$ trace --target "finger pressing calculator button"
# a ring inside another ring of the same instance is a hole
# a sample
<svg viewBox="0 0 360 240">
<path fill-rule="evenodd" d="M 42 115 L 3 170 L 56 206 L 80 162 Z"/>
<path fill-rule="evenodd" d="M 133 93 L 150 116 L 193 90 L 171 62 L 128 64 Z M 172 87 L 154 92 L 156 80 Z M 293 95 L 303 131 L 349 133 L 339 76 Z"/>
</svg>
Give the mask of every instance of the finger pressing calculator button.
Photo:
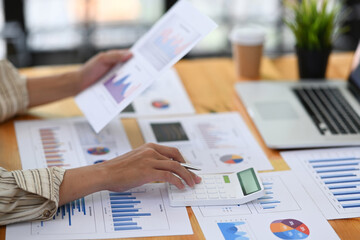
<svg viewBox="0 0 360 240">
<path fill-rule="evenodd" d="M 176 186 L 171 184 L 170 187 L 170 189 L 177 189 L 177 187 Z"/>
<path fill-rule="evenodd" d="M 194 188 L 197 189 L 205 189 L 205 185 L 201 183 L 202 184 L 196 184 Z"/>
</svg>

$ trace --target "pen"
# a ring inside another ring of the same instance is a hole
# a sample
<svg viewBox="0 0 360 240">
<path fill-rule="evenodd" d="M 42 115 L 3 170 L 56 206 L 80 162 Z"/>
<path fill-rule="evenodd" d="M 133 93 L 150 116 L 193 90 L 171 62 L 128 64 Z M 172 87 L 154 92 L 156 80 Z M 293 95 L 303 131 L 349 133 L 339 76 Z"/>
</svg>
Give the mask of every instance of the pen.
<svg viewBox="0 0 360 240">
<path fill-rule="evenodd" d="M 184 163 L 180 163 L 180 165 L 188 169 L 197 171 L 201 171 L 201 169 L 197 167 Z"/>
</svg>

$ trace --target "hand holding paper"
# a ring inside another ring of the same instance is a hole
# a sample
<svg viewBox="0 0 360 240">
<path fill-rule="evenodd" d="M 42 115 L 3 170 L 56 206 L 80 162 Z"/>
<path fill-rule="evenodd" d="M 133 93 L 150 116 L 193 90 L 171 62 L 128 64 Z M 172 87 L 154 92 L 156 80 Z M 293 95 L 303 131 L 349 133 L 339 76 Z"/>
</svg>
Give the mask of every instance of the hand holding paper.
<svg viewBox="0 0 360 240">
<path fill-rule="evenodd" d="M 96 132 L 98 132 L 112 120 L 116 116 L 155 80 L 161 76 L 164 71 L 168 69 L 190 51 L 191 48 L 216 27 L 216 24 L 210 19 L 199 12 L 186 1 L 179 1 L 130 49 L 134 56 L 129 61 L 124 64 L 119 64 L 111 70 L 97 83 L 79 94 L 75 99 L 76 102 Z"/>
</svg>

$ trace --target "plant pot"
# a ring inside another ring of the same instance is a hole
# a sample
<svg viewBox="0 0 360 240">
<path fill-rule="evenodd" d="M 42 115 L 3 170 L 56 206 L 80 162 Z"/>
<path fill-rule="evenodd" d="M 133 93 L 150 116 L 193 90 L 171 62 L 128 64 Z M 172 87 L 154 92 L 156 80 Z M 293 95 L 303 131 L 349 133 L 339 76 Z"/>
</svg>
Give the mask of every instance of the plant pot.
<svg viewBox="0 0 360 240">
<path fill-rule="evenodd" d="M 331 51 L 331 48 L 326 49 L 322 50 L 313 50 L 301 49 L 297 47 L 296 46 L 296 50 L 298 61 L 298 63 L 299 75 L 302 80 L 307 79 L 325 79 L 325 75 L 328 61 L 329 55 Z"/>
</svg>

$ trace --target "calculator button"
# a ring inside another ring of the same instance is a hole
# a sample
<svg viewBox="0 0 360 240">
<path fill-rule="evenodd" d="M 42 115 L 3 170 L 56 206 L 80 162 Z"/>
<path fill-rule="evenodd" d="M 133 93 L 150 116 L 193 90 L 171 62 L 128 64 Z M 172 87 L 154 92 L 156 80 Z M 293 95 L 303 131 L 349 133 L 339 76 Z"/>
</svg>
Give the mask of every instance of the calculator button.
<svg viewBox="0 0 360 240">
<path fill-rule="evenodd" d="M 184 188 L 183 190 L 175 188 L 175 189 L 172 190 L 172 193 L 175 194 L 182 194 L 186 192 L 186 191 Z"/>
<path fill-rule="evenodd" d="M 197 189 L 205 189 L 205 185 L 203 184 L 197 184 L 197 186 L 196 184 L 194 188 Z"/>
<path fill-rule="evenodd" d="M 235 198 L 235 194 L 229 194 L 230 199 L 231 198 Z"/>
<path fill-rule="evenodd" d="M 216 182 L 212 179 L 205 179 L 204 182 L 206 184 L 212 184 Z"/>
<path fill-rule="evenodd" d="M 209 194 L 213 194 L 219 192 L 215 189 L 208 189 L 207 192 Z"/>
<path fill-rule="evenodd" d="M 176 195 L 172 195 L 172 198 L 175 200 L 183 200 L 184 198 L 185 197 L 179 194 L 174 194 Z"/>
<path fill-rule="evenodd" d="M 209 199 L 218 199 L 219 198 L 218 194 L 210 194 L 208 195 Z"/>
<path fill-rule="evenodd" d="M 207 195 L 203 194 L 198 194 L 196 195 L 197 199 L 206 199 L 207 197 Z"/>
<path fill-rule="evenodd" d="M 226 193 L 225 189 L 219 189 L 219 193 Z"/>
<path fill-rule="evenodd" d="M 198 189 L 200 190 L 195 190 L 195 193 L 198 194 L 205 194 L 205 190 L 203 189 Z"/>
<path fill-rule="evenodd" d="M 203 174 L 202 179 L 206 180 L 209 179 L 213 179 L 213 177 L 209 175 L 204 175 Z"/>
<path fill-rule="evenodd" d="M 227 199 L 227 194 L 220 194 L 220 197 L 224 199 Z"/>
<path fill-rule="evenodd" d="M 224 189 L 224 186 L 222 185 L 217 185 L 217 188 L 220 189 Z"/>
<path fill-rule="evenodd" d="M 190 200 L 195 199 L 195 196 L 193 195 L 186 195 L 185 198 L 186 200 Z"/>
<path fill-rule="evenodd" d="M 216 189 L 216 185 L 214 184 L 208 184 L 207 186 L 206 184 L 206 189 Z"/>
</svg>

